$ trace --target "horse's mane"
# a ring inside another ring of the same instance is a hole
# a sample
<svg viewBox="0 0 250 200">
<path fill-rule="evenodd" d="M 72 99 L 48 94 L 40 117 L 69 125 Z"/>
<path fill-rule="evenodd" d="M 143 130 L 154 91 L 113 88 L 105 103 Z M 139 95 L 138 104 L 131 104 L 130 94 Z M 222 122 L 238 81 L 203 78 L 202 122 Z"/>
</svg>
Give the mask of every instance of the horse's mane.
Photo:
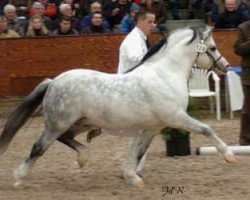
<svg viewBox="0 0 250 200">
<path fill-rule="evenodd" d="M 188 28 L 179 29 L 181 30 L 174 31 L 167 35 L 165 35 L 162 37 L 152 45 L 151 46 L 148 51 L 139 63 L 132 68 L 125 72 L 126 73 L 133 71 L 134 69 L 138 67 L 151 57 L 157 52 L 165 45 L 165 47 L 167 46 L 167 42 L 170 35 L 175 34 L 175 33 L 185 29 L 189 29 L 193 30 L 193 34 L 191 39 L 190 39 L 186 45 L 188 45 L 192 43 L 198 36 L 202 39 L 202 34 L 200 29 L 205 27 L 186 27 Z"/>
<path fill-rule="evenodd" d="M 164 44 L 167 44 L 167 40 L 168 36 L 166 35 L 164 36 L 157 41 L 150 47 L 148 51 L 139 63 L 132 68 L 125 72 L 127 73 L 132 71 L 136 68 L 140 66 L 142 64 L 157 52 L 160 50 L 158 49 L 161 49 Z"/>
</svg>

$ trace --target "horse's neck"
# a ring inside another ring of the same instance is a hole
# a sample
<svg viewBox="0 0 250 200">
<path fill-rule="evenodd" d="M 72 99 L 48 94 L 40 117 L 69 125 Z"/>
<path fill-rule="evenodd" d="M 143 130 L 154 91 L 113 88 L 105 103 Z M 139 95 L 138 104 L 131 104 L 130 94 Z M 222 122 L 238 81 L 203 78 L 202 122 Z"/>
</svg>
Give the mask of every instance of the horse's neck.
<svg viewBox="0 0 250 200">
<path fill-rule="evenodd" d="M 160 76 L 164 76 L 175 79 L 173 78 L 179 77 L 179 79 L 177 80 L 184 81 L 186 80 L 184 79 L 188 79 L 191 69 L 196 57 L 196 53 L 192 53 L 194 52 L 192 51 L 173 49 L 174 50 L 164 52 L 164 56 L 154 58 L 156 59 L 154 60 L 158 60 L 158 64 L 155 66 L 157 74 Z"/>
</svg>

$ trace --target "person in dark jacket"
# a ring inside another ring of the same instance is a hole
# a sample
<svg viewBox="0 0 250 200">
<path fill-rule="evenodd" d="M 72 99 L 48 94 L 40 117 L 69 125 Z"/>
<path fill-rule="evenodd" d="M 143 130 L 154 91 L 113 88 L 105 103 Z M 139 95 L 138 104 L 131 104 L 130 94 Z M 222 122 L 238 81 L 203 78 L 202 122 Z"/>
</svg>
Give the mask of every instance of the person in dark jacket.
<svg viewBox="0 0 250 200">
<path fill-rule="evenodd" d="M 59 24 L 59 28 L 53 31 L 52 34 L 53 35 L 79 35 L 78 31 L 72 28 L 72 25 L 71 18 L 67 16 L 62 16 L 60 19 Z"/>
<path fill-rule="evenodd" d="M 240 11 L 240 9 L 237 9 L 236 2 L 236 0 L 225 0 L 225 11 L 221 13 L 218 17 L 217 21 L 215 23 L 215 28 L 220 28 L 224 29 L 233 28 L 237 28 L 239 24 L 243 23 L 243 22 L 248 20 L 248 16 L 243 12 Z"/>
<path fill-rule="evenodd" d="M 110 33 L 112 32 L 108 29 L 104 27 L 102 22 L 103 20 L 103 16 L 101 12 L 96 12 L 92 14 L 91 20 L 91 24 L 88 26 L 82 29 L 81 34 L 97 34 L 106 33 Z"/>
<path fill-rule="evenodd" d="M 129 14 L 130 9 L 132 2 L 129 0 L 118 0 L 114 1 L 111 1 L 105 6 L 103 12 L 104 10 L 104 16 L 105 16 L 107 20 L 110 25 L 110 28 L 112 31 L 115 26 L 120 24 L 123 17 L 127 14 Z"/>
<path fill-rule="evenodd" d="M 96 12 L 102 12 L 102 4 L 98 1 L 93 1 L 93 3 L 91 3 L 90 8 L 90 13 L 82 18 L 80 21 L 79 26 L 79 30 L 81 30 L 90 25 L 91 23 L 92 14 Z M 102 23 L 105 28 L 110 29 L 110 25 L 109 24 L 105 18 L 104 16 L 102 22 Z"/>
<path fill-rule="evenodd" d="M 239 30 L 238 37 L 237 41 L 236 41 L 234 46 L 235 52 L 237 55 L 241 56 L 242 60 L 241 59 L 242 75 L 242 80 L 244 97 L 244 101 L 242 110 L 241 115 L 241 119 L 240 140 L 240 145 L 250 145 L 250 20 L 249 20 L 245 22 L 241 24 L 240 23 L 238 30 Z"/>
</svg>

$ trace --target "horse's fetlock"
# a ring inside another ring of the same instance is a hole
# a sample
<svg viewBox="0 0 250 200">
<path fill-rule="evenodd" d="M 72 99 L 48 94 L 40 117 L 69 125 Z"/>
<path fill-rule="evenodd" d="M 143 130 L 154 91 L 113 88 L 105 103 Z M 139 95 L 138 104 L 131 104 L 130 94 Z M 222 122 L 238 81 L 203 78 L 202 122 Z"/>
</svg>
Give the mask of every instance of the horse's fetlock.
<svg viewBox="0 0 250 200">
<path fill-rule="evenodd" d="M 33 157 L 42 156 L 44 152 L 44 151 L 41 144 L 35 143 L 33 146 L 30 156 L 30 159 L 35 158 Z"/>
<path fill-rule="evenodd" d="M 207 127 L 203 127 L 202 130 L 202 135 L 203 133 L 206 137 L 210 137 L 212 134 L 212 130 L 208 125 Z"/>
</svg>

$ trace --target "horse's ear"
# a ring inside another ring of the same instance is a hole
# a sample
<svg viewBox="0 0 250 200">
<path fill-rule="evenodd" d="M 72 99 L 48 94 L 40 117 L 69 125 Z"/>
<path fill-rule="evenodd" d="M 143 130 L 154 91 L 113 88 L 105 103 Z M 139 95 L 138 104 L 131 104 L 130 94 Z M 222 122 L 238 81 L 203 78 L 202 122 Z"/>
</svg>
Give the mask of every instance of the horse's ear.
<svg viewBox="0 0 250 200">
<path fill-rule="evenodd" d="M 215 27 L 210 26 L 206 26 L 206 28 L 203 33 L 203 39 L 205 39 L 210 36 L 214 28 Z"/>
</svg>

